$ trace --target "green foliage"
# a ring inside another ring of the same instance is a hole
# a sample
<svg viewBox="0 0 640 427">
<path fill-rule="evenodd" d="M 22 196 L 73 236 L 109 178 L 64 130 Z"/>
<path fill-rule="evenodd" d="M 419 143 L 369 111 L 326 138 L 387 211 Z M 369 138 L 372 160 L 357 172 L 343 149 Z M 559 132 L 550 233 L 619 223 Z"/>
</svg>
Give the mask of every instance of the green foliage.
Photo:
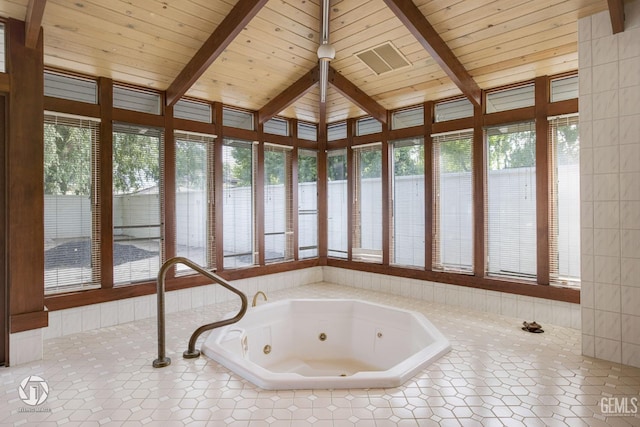
<svg viewBox="0 0 640 427">
<path fill-rule="evenodd" d="M 446 141 L 439 144 L 440 154 L 440 167 L 442 173 L 469 172 L 472 170 L 472 143 L 470 138 L 464 138 L 462 139 Z"/>
<path fill-rule="evenodd" d="M 156 186 L 160 181 L 159 147 L 160 142 L 158 137 L 140 134 L 113 132 L 113 188 L 115 193 L 125 194 Z"/>
<path fill-rule="evenodd" d="M 359 174 L 362 179 L 371 178 L 380 178 L 382 173 L 382 153 L 380 149 L 366 150 L 366 149 L 355 154 L 360 158 L 358 160 Z"/>
<path fill-rule="evenodd" d="M 394 155 L 394 172 L 395 176 L 407 176 L 420 175 L 424 174 L 424 145 L 410 145 L 408 146 L 403 146 L 395 147 L 393 151 Z"/>
<path fill-rule="evenodd" d="M 44 190 L 47 195 L 89 195 L 91 188 L 91 153 L 92 137 L 90 129 L 71 126 L 50 124 L 46 123 L 44 127 Z"/>
<path fill-rule="evenodd" d="M 298 182 L 317 182 L 317 157 L 308 155 L 300 154 L 298 160 Z"/>
<path fill-rule="evenodd" d="M 207 145 L 204 143 L 189 141 L 176 140 L 176 182 L 178 187 L 183 187 L 197 189 L 202 189 L 206 188 L 207 172 Z"/>
<path fill-rule="evenodd" d="M 347 162 L 346 153 L 338 155 L 334 155 L 328 156 L 327 161 L 328 181 L 347 180 Z"/>
<path fill-rule="evenodd" d="M 535 166 L 536 152 L 535 135 L 535 131 L 521 131 L 488 136 L 488 150 L 489 166 L 490 170 L 495 170 Z"/>
</svg>

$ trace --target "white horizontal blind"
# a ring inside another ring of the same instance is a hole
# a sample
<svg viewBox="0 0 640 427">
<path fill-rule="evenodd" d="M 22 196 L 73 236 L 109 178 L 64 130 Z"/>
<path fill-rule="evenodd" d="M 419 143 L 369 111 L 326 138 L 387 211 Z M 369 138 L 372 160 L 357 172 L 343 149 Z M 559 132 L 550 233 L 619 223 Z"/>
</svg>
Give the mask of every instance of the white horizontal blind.
<svg viewBox="0 0 640 427">
<path fill-rule="evenodd" d="M 214 137 L 175 131 L 176 157 L 176 192 L 175 196 L 176 236 L 176 255 L 185 257 L 208 269 L 216 268 L 215 257 L 215 220 L 214 197 Z M 177 269 L 189 271 L 188 267 L 178 264 Z"/>
<path fill-rule="evenodd" d="M 510 110 L 532 106 L 535 104 L 535 88 L 533 84 L 529 84 L 523 86 L 486 93 L 486 112 L 491 113 Z"/>
<path fill-rule="evenodd" d="M 433 270 L 448 271 L 471 273 L 473 269 L 473 165 L 472 159 L 473 131 L 464 131 L 438 135 L 433 138 L 433 178 L 434 182 L 433 201 Z"/>
<path fill-rule="evenodd" d="M 114 85 L 113 90 L 113 104 L 115 108 L 119 108 L 129 110 L 158 115 L 161 113 L 161 97 L 159 93 L 131 88 L 122 86 Z"/>
<path fill-rule="evenodd" d="M 436 103 L 434 108 L 435 118 L 435 122 L 441 122 L 463 118 L 469 117 L 473 117 L 474 109 L 473 104 L 466 98 Z"/>
<path fill-rule="evenodd" d="M 333 123 L 328 125 L 327 130 L 327 140 L 332 141 L 347 138 L 347 129 L 346 122 L 340 122 L 338 123 Z"/>
<path fill-rule="evenodd" d="M 281 118 L 272 118 L 264 123 L 263 128 L 264 133 L 285 136 L 289 136 L 289 121 Z"/>
<path fill-rule="evenodd" d="M 359 119 L 356 123 L 356 135 L 360 136 L 367 135 L 375 133 L 378 133 L 382 131 L 382 124 L 378 120 L 371 117 L 364 117 L 366 118 Z"/>
<path fill-rule="evenodd" d="M 417 107 L 411 108 L 398 111 L 392 113 L 392 129 L 401 129 L 411 127 L 424 125 L 424 106 L 419 106 Z"/>
<path fill-rule="evenodd" d="M 113 127 L 113 265 L 114 284 L 125 284 L 152 280 L 156 277 L 162 257 L 163 241 L 161 218 L 162 196 L 162 167 L 161 156 L 163 144 L 163 134 L 161 129 L 116 123 Z"/>
<path fill-rule="evenodd" d="M 487 260 L 487 273 L 494 275 L 535 279 L 537 272 L 536 197 L 536 142 L 534 121 L 517 124 L 499 126 L 486 129 L 487 147 L 487 193 L 486 214 L 488 255 Z"/>
<path fill-rule="evenodd" d="M 312 141 L 317 141 L 317 125 L 315 124 L 302 122 L 298 122 L 298 126 L 297 128 L 298 134 L 298 138 L 300 139 Z"/>
<path fill-rule="evenodd" d="M 353 147 L 353 154 L 354 170 L 353 189 L 352 216 L 352 259 L 369 262 L 382 262 L 382 152 L 380 143 L 363 147 Z"/>
<path fill-rule="evenodd" d="M 293 235 L 292 158 L 293 150 L 289 147 L 279 146 L 271 144 L 265 144 L 264 153 L 264 171 L 265 175 L 264 182 L 264 229 L 265 251 L 265 262 L 271 262 L 288 261 L 293 259 Z"/>
<path fill-rule="evenodd" d="M 254 117 L 252 113 L 245 111 L 233 109 L 231 108 L 223 107 L 223 126 L 231 127 L 248 130 L 254 130 Z"/>
<path fill-rule="evenodd" d="M 550 120 L 549 133 L 550 150 L 552 162 L 550 166 L 550 228 L 550 279 L 552 283 L 568 286 L 579 286 L 580 282 L 580 171 L 578 115 L 570 117 L 559 117 Z"/>
<path fill-rule="evenodd" d="M 314 257 L 318 255 L 318 207 L 317 184 L 317 152 L 310 150 L 305 150 L 299 149 L 298 154 L 298 245 L 299 259 Z"/>
<path fill-rule="evenodd" d="M 212 108 L 210 104 L 203 102 L 181 99 L 174 105 L 173 112 L 174 117 L 177 118 L 191 120 L 206 123 L 212 123 Z"/>
<path fill-rule="evenodd" d="M 328 245 L 328 257 L 347 258 L 348 254 L 348 204 L 347 197 L 348 193 L 347 182 L 347 158 L 346 149 L 340 149 L 327 152 L 327 175 L 328 179 L 327 192 L 327 198 L 328 214 L 327 223 Z"/>
<path fill-rule="evenodd" d="M 98 159 L 99 137 L 99 122 L 88 119 L 45 114 L 44 125 L 44 218 L 45 244 L 44 250 L 45 262 L 45 293 L 100 286 L 100 218 L 97 206 L 99 198 L 99 166 Z"/>
<path fill-rule="evenodd" d="M 425 267 L 425 190 L 424 139 L 420 137 L 394 141 L 391 144 L 393 151 L 393 193 L 391 243 L 391 263 L 399 265 Z"/>
<path fill-rule="evenodd" d="M 223 245 L 224 249 L 224 268 L 236 268 L 254 265 L 257 261 L 255 239 L 254 178 L 255 149 L 252 142 L 225 138 L 223 148 L 223 205 L 222 209 L 224 229 Z"/>
<path fill-rule="evenodd" d="M 98 88 L 96 80 L 89 79 L 72 76 L 46 71 L 44 74 L 44 92 L 45 96 L 53 97 L 94 104 L 98 103 Z"/>
<path fill-rule="evenodd" d="M 6 72 L 6 46 L 5 27 L 4 23 L 0 23 L 0 72 Z"/>
</svg>

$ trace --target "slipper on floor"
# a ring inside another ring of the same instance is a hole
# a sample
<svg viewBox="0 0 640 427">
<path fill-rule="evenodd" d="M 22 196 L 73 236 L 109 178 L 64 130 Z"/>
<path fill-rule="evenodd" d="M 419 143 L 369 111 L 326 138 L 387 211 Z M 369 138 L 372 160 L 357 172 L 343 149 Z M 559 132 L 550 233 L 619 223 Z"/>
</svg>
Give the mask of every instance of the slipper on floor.
<svg viewBox="0 0 640 427">
<path fill-rule="evenodd" d="M 544 331 L 541 326 L 536 322 L 534 321 L 530 323 L 525 321 L 524 320 L 522 330 L 524 330 L 533 333 L 543 333 Z"/>
</svg>

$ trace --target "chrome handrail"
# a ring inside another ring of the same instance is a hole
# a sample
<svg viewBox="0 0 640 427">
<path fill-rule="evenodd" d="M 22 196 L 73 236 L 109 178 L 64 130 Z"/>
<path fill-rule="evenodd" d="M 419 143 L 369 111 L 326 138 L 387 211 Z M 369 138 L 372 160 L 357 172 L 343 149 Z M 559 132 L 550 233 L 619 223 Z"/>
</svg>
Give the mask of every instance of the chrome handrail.
<svg viewBox="0 0 640 427">
<path fill-rule="evenodd" d="M 195 330 L 189 341 L 188 349 L 183 354 L 183 358 L 196 358 L 200 356 L 200 351 L 195 349 L 196 341 L 201 334 L 206 331 L 238 322 L 243 317 L 247 310 L 248 306 L 248 301 L 246 295 L 221 277 L 205 269 L 186 258 L 182 257 L 174 257 L 164 262 L 158 273 L 157 280 L 157 302 L 158 348 L 158 358 L 153 361 L 153 367 L 158 368 L 168 366 L 171 362 L 170 358 L 165 356 L 165 307 L 164 300 L 165 288 L 164 284 L 167 271 L 174 265 L 180 263 L 185 265 L 226 288 L 240 297 L 242 305 L 239 312 L 234 317 L 204 325 Z"/>
</svg>

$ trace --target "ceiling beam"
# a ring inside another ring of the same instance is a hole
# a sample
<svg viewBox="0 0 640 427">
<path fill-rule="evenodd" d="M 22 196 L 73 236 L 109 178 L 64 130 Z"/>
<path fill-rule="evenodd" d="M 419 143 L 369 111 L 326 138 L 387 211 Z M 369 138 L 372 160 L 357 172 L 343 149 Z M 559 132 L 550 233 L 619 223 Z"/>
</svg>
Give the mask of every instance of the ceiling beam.
<svg viewBox="0 0 640 427">
<path fill-rule="evenodd" d="M 259 110 L 258 115 L 259 124 L 262 124 L 269 120 L 306 94 L 319 80 L 319 66 L 316 66 L 286 89 L 275 97 Z"/>
<path fill-rule="evenodd" d="M 612 31 L 613 35 L 624 31 L 624 0 L 608 0 L 608 7 L 611 21 Z"/>
<path fill-rule="evenodd" d="M 431 25 L 420 10 L 415 5 L 412 0 L 383 0 L 387 5 L 427 51 L 452 80 L 466 97 L 474 104 L 478 106 L 481 104 L 481 89 L 444 41 Z"/>
<path fill-rule="evenodd" d="M 329 83 L 344 96 L 350 100 L 363 110 L 383 124 L 387 124 L 387 110 L 379 104 L 372 98 L 357 87 L 346 78 L 337 72 L 331 67 L 329 67 L 328 80 Z"/>
<path fill-rule="evenodd" d="M 30 49 L 34 49 L 37 45 L 43 18 L 46 0 L 29 0 L 29 1 L 25 18 L 25 46 Z"/>
<path fill-rule="evenodd" d="M 269 0 L 239 0 L 230 12 L 219 25 L 194 56 L 179 74 L 171 84 L 166 91 L 166 105 L 170 106 L 175 104 L 204 73 L 208 68 L 218 57 Z"/>
</svg>

